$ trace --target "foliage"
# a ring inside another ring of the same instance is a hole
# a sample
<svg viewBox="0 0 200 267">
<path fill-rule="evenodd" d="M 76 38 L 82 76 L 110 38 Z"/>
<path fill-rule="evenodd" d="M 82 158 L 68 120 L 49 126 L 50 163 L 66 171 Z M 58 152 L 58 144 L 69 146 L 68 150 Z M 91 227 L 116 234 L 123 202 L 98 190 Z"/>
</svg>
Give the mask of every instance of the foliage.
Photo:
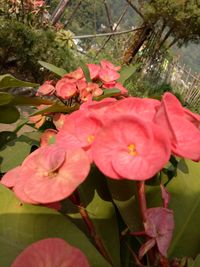
<svg viewBox="0 0 200 267">
<path fill-rule="evenodd" d="M 39 67 L 38 60 L 44 60 L 57 65 L 61 67 L 66 68 L 68 71 L 76 65 L 75 57 L 73 56 L 71 51 L 66 47 L 61 46 L 56 40 L 56 35 L 55 31 L 49 28 L 47 29 L 37 29 L 31 28 L 27 25 L 21 22 L 19 22 L 13 19 L 8 19 L 1 17 L 0 20 L 0 68 L 0 73 L 7 73 L 9 72 L 22 79 L 27 79 L 31 80 L 35 82 L 42 82 L 45 76 L 47 76 L 47 72 L 42 71 Z"/>
</svg>

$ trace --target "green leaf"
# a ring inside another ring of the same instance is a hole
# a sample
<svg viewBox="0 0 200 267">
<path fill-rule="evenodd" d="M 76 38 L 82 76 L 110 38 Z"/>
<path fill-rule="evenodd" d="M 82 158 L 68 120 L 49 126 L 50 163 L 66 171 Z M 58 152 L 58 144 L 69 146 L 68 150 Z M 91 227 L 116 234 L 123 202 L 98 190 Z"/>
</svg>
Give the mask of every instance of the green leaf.
<svg viewBox="0 0 200 267">
<path fill-rule="evenodd" d="M 63 105 L 55 104 L 53 105 L 37 111 L 30 115 L 31 116 L 39 115 L 42 114 L 46 113 L 57 112 L 70 113 L 78 109 L 79 107 L 79 105 L 76 105 L 71 107 Z"/>
<path fill-rule="evenodd" d="M 21 164 L 24 160 L 29 154 L 31 150 L 32 145 L 40 146 L 39 145 L 39 140 L 41 133 L 37 132 L 32 132 L 30 133 L 25 133 L 22 135 L 18 137 L 14 138 L 12 138 L 1 148 L 0 153 L 0 170 L 3 174 L 4 173 L 13 168 Z"/>
<path fill-rule="evenodd" d="M 17 108 L 13 106 L 10 106 L 6 105 L 4 106 L 0 106 L 0 123 L 3 123 L 8 124 L 16 122 L 19 119 L 20 115 L 20 114 Z"/>
<path fill-rule="evenodd" d="M 0 88 L 3 89 L 14 87 L 38 87 L 39 85 L 40 84 L 32 83 L 28 82 L 19 80 L 17 79 L 13 76 L 9 74 L 4 74 L 6 75 L 0 75 Z"/>
<path fill-rule="evenodd" d="M 118 82 L 120 82 L 123 86 L 127 80 L 134 74 L 140 65 L 141 64 L 136 64 L 134 65 L 126 66 L 122 67 L 121 71 L 120 72 L 120 79 L 119 77 Z"/>
<path fill-rule="evenodd" d="M 38 61 L 39 64 L 45 68 L 61 77 L 65 75 L 66 73 L 67 75 L 67 71 L 61 68 L 57 67 L 52 64 L 42 61 Z"/>
<path fill-rule="evenodd" d="M 110 199 L 105 178 L 96 167 L 94 167 L 86 181 L 79 187 L 80 199 L 87 211 L 89 216 L 93 223 L 95 228 L 96 232 L 101 239 L 113 264 L 113 266 L 118 267 L 120 266 L 120 248 L 119 233 L 118 224 L 115 212 L 115 208 L 113 204 Z"/>
<path fill-rule="evenodd" d="M 0 133 L 0 149 L 8 143 L 13 140 L 17 138 L 17 136 L 15 132 L 7 131 L 3 131 L 1 132 Z"/>
<path fill-rule="evenodd" d="M 188 160 L 184 162 L 187 164 L 187 172 L 183 171 L 181 166 L 181 171 L 178 164 L 177 176 L 171 180 L 167 187 L 168 190 L 171 194 L 170 208 L 174 211 L 175 221 L 175 229 L 172 243 L 169 250 L 169 257 L 181 257 L 183 256 L 192 257 L 196 256 L 199 252 L 200 248 L 200 233 L 199 229 L 200 221 L 200 181 L 199 177 L 200 171 L 200 163 L 196 163 Z"/>
<path fill-rule="evenodd" d="M 80 63 L 80 66 L 83 71 L 85 77 L 87 82 L 91 82 L 92 81 L 90 77 L 90 74 L 89 69 L 86 64 L 82 63 Z"/>
<path fill-rule="evenodd" d="M 200 265 L 200 255 L 199 255 L 194 259 L 196 260 L 190 259 L 188 259 L 188 262 L 187 265 L 188 263 L 187 267 L 199 267 Z"/>
<path fill-rule="evenodd" d="M 91 267 L 110 267 L 110 266 L 86 237 L 84 233 L 79 230 L 68 218 L 53 210 L 41 206 L 37 206 L 22 204 L 16 199 L 11 191 L 0 185 L 0 261 L 0 267 L 10 267 L 15 258 L 30 244 L 39 240 L 51 237 L 56 237 L 64 239 L 72 245 L 82 250 L 88 259 Z"/>
<path fill-rule="evenodd" d="M 136 191 L 136 184 L 134 181 L 124 180 L 123 181 L 117 180 L 108 179 L 107 181 L 110 193 L 114 202 L 122 217 L 127 227 L 133 231 L 139 231 L 143 229 L 143 227 L 141 223 L 140 214 L 137 198 Z"/>
<path fill-rule="evenodd" d="M 97 97 L 94 97 L 93 100 L 99 101 L 105 98 L 114 96 L 120 93 L 121 92 L 120 89 L 114 88 L 110 88 L 112 89 L 105 89 L 103 94 Z"/>
<path fill-rule="evenodd" d="M 51 100 L 43 99 L 39 97 L 31 97 L 17 96 L 13 96 L 13 97 L 10 103 L 8 104 L 11 105 L 21 105 L 25 106 L 26 105 L 31 106 L 29 105 L 33 106 L 46 105 L 51 105 L 54 103 Z"/>
<path fill-rule="evenodd" d="M 5 105 L 9 103 L 10 103 L 13 98 L 13 96 L 11 94 L 0 92 L 0 107 L 1 105 Z"/>
</svg>

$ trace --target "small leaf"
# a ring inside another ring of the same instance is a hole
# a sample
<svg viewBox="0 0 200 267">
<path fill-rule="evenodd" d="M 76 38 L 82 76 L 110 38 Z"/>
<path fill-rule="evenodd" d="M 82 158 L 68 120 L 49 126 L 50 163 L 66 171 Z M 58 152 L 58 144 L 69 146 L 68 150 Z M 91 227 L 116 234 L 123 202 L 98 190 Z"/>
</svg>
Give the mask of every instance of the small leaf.
<svg viewBox="0 0 200 267">
<path fill-rule="evenodd" d="M 14 87 L 38 87 L 39 85 L 40 84 L 32 83 L 28 82 L 19 80 L 17 79 L 13 76 L 9 74 L 4 74 L 6 75 L 0 75 L 0 88 L 3 89 Z"/>
<path fill-rule="evenodd" d="M 13 96 L 11 94 L 0 92 L 0 107 L 1 105 L 5 105 L 9 103 L 10 103 L 13 98 Z"/>
<path fill-rule="evenodd" d="M 13 96 L 12 101 L 8 104 L 11 105 L 21 105 L 25 106 L 26 105 L 30 106 L 30 105 L 34 106 L 45 105 L 51 105 L 54 103 L 51 100 L 43 99 L 39 97 L 31 97 L 17 96 Z"/>
<path fill-rule="evenodd" d="M 0 133 L 0 149 L 8 143 L 13 140 L 16 139 L 17 136 L 15 132 L 7 131 L 3 131 L 1 132 Z"/>
<path fill-rule="evenodd" d="M 87 82 L 91 82 L 92 81 L 90 77 L 90 74 L 89 69 L 86 64 L 81 63 L 80 66 L 83 71 L 85 77 Z"/>
<path fill-rule="evenodd" d="M 57 112 L 70 113 L 78 109 L 79 107 L 79 105 L 77 105 L 70 107 L 63 105 L 54 104 L 54 105 L 45 108 L 37 111 L 30 115 L 31 116 L 39 115 L 41 114 L 48 113 Z"/>
<path fill-rule="evenodd" d="M 120 72 L 120 79 L 119 77 L 118 82 L 124 85 L 127 80 L 133 75 L 141 64 L 135 64 L 137 65 L 126 66 L 122 67 L 122 68 Z"/>
<path fill-rule="evenodd" d="M 42 61 L 38 61 L 39 64 L 45 68 L 61 77 L 65 75 L 67 72 L 67 71 L 61 68 L 55 66 L 55 65 Z"/>
<path fill-rule="evenodd" d="M 200 265 L 200 255 L 199 255 L 194 259 L 196 260 L 190 259 L 188 259 L 188 263 L 187 267 L 199 267 Z"/>
<path fill-rule="evenodd" d="M 0 106 L 0 123 L 3 123 L 8 124 L 16 122 L 19 119 L 20 115 L 20 114 L 17 108 L 13 106 L 9 106 L 5 105 L 6 106 Z"/>
<path fill-rule="evenodd" d="M 112 89 L 105 89 L 103 94 L 97 97 L 94 97 L 93 100 L 99 101 L 105 98 L 110 97 L 117 95 L 121 93 L 120 89 L 114 88 L 110 88 Z"/>
</svg>

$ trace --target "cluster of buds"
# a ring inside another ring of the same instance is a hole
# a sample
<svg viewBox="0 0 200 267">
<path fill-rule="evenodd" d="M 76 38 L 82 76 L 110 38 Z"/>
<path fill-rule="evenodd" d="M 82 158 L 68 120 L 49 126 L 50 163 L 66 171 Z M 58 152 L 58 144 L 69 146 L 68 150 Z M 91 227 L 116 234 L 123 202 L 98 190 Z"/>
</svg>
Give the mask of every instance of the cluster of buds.
<svg viewBox="0 0 200 267">
<path fill-rule="evenodd" d="M 103 94 L 105 89 L 109 89 L 114 88 L 121 90 L 120 91 L 119 95 L 127 95 L 128 91 L 117 81 L 121 75 L 117 72 L 120 70 L 120 67 L 116 67 L 111 63 L 103 59 L 99 65 L 95 64 L 86 64 L 89 70 L 91 82 L 87 81 L 83 71 L 80 67 L 76 70 L 72 72 L 66 74 L 59 80 L 57 82 L 53 81 L 46 81 L 43 85 L 39 87 L 37 94 L 39 96 L 55 95 L 63 101 L 67 101 L 70 100 L 70 103 L 76 102 L 81 103 L 85 102 L 99 96 Z"/>
</svg>

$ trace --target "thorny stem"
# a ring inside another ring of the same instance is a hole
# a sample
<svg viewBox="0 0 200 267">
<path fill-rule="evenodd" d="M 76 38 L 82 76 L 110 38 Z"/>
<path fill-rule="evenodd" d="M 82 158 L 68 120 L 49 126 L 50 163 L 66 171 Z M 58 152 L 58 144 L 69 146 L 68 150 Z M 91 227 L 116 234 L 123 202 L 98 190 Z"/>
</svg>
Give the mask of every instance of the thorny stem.
<svg viewBox="0 0 200 267">
<path fill-rule="evenodd" d="M 70 199 L 74 205 L 75 204 L 79 209 L 79 212 L 89 231 L 91 236 L 93 239 L 95 243 L 96 247 L 105 259 L 113 266 L 113 264 L 112 260 L 108 254 L 99 235 L 97 234 L 94 226 L 93 223 L 89 217 L 88 213 L 84 206 L 80 203 L 80 200 L 79 195 L 77 189 L 70 197 Z"/>
</svg>

